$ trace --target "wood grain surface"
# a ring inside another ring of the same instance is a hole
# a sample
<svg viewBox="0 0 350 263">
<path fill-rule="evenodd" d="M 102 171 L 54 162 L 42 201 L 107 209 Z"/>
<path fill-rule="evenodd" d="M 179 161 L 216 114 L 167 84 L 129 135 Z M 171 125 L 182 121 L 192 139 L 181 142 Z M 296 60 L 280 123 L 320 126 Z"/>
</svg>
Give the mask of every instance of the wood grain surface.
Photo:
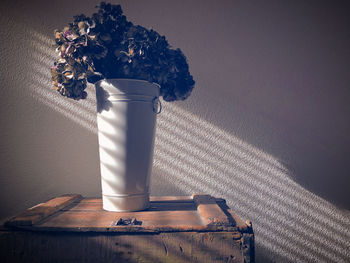
<svg viewBox="0 0 350 263">
<path fill-rule="evenodd" d="M 1 262 L 147 262 L 199 262 L 203 263 L 216 262 L 254 262 L 254 234 L 250 223 L 246 223 L 237 216 L 226 204 L 225 200 L 207 195 L 151 197 L 151 204 L 147 210 L 135 212 L 110 212 L 102 209 L 102 200 L 98 198 L 84 198 L 80 195 L 72 194 L 54 198 L 29 209 L 23 213 L 8 220 L 0 230 L 0 254 Z M 117 225 L 118 222 L 125 222 L 131 225 Z"/>
</svg>

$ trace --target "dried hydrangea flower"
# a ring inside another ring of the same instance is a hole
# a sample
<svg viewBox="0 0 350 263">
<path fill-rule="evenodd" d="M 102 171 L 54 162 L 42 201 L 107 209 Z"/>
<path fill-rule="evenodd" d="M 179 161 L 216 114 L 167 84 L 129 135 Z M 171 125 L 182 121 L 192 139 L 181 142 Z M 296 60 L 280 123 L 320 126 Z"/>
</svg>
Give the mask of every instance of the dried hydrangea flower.
<svg viewBox="0 0 350 263">
<path fill-rule="evenodd" d="M 57 30 L 54 31 L 56 46 L 59 55 L 51 72 L 54 89 L 64 96 L 75 99 L 82 99 L 86 97 L 85 89 L 88 82 L 93 83 L 103 78 L 124 78 L 141 79 L 157 83 L 161 86 L 160 93 L 164 100 L 169 101 L 186 99 L 190 95 L 195 83 L 189 72 L 187 61 L 180 49 L 173 50 L 169 45 L 165 37 L 160 35 L 154 30 L 134 25 L 126 19 L 120 6 L 101 2 L 96 13 L 89 17 L 82 15 L 75 16 L 74 21 L 61 31 Z"/>
</svg>

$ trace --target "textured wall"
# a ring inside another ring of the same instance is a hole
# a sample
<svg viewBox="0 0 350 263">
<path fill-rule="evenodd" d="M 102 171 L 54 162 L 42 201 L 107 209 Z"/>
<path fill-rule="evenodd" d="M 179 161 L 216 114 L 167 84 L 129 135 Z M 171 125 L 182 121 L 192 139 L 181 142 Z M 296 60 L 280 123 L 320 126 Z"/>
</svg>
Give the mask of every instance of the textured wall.
<svg viewBox="0 0 350 263">
<path fill-rule="evenodd" d="M 176 194 L 207 193 L 226 199 L 231 207 L 243 218 L 252 220 L 256 232 L 257 262 L 350 262 L 350 197 L 349 193 L 350 143 L 350 89 L 350 62 L 349 5 L 344 1 L 129 1 L 119 1 L 129 19 L 166 35 L 172 46 L 181 48 L 188 58 L 191 70 L 197 82 L 195 90 L 187 101 L 165 104 L 158 121 L 152 184 L 152 194 Z M 62 98 L 51 90 L 49 69 L 54 59 L 52 30 L 63 27 L 72 20 L 72 16 L 80 13 L 91 14 L 97 1 L 18 1 L 3 1 L 0 10 L 1 106 L 0 121 L 0 188 L 0 218 L 10 216 L 51 197 L 65 193 L 80 193 L 86 196 L 100 196 L 100 185 L 96 128 L 94 90 L 89 86 L 90 94 L 88 101 L 75 102 Z"/>
</svg>

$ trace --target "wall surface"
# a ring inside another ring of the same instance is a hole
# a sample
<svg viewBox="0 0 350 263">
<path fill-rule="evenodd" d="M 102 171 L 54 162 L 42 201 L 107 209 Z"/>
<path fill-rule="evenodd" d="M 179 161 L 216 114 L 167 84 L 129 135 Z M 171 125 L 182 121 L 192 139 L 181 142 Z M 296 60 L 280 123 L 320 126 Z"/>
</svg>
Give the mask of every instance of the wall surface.
<svg viewBox="0 0 350 263">
<path fill-rule="evenodd" d="M 166 103 L 158 119 L 151 193 L 155 195 L 186 195 L 194 193 L 206 193 L 225 198 L 230 206 L 243 218 L 251 220 L 256 234 L 257 262 L 350 262 L 350 196 L 349 192 L 350 150 L 350 73 L 350 5 L 345 1 L 155 1 L 124 0 L 114 3 L 120 3 L 128 19 L 165 35 L 172 46 L 181 48 L 187 57 L 197 86 L 186 102 Z M 2 2 L 0 9 L 1 104 L 0 109 L 0 218 L 8 217 L 55 196 L 66 193 L 78 193 L 88 196 L 100 196 L 100 186 L 94 91 L 90 85 L 88 100 L 76 102 L 61 97 L 51 89 L 49 69 L 56 56 L 52 47 L 54 29 L 64 27 L 77 13 L 91 14 L 99 1 L 46 1 L 42 0 L 30 1 L 11 0 Z"/>
</svg>

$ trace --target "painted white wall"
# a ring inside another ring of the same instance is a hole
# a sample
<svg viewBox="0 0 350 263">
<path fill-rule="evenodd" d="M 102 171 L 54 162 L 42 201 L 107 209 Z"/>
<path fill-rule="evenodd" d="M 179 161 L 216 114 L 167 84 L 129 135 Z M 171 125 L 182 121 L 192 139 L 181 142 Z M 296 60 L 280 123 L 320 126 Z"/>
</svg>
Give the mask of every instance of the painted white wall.
<svg viewBox="0 0 350 263">
<path fill-rule="evenodd" d="M 225 198 L 230 206 L 243 218 L 252 220 L 256 236 L 257 262 L 348 262 L 350 258 L 350 197 L 349 193 L 350 143 L 350 89 L 350 63 L 349 4 L 339 1 L 143 1 L 129 0 L 119 2 L 128 18 L 137 24 L 153 28 L 166 36 L 171 44 L 182 49 L 188 59 L 191 71 L 197 83 L 192 95 L 184 102 L 166 103 L 158 121 L 151 194 L 160 195 L 186 195 L 194 193 L 206 193 Z M 63 28 L 77 13 L 91 14 L 99 1 L 25 1 L 3 1 L 0 10 L 0 55 L 1 61 L 0 168 L 0 218 L 10 216 L 47 199 L 65 193 L 79 193 L 85 196 L 100 196 L 100 185 L 96 128 L 94 90 L 91 86 L 88 100 L 76 102 L 61 97 L 51 89 L 49 69 L 55 58 L 52 33 L 55 28 Z"/>
</svg>

